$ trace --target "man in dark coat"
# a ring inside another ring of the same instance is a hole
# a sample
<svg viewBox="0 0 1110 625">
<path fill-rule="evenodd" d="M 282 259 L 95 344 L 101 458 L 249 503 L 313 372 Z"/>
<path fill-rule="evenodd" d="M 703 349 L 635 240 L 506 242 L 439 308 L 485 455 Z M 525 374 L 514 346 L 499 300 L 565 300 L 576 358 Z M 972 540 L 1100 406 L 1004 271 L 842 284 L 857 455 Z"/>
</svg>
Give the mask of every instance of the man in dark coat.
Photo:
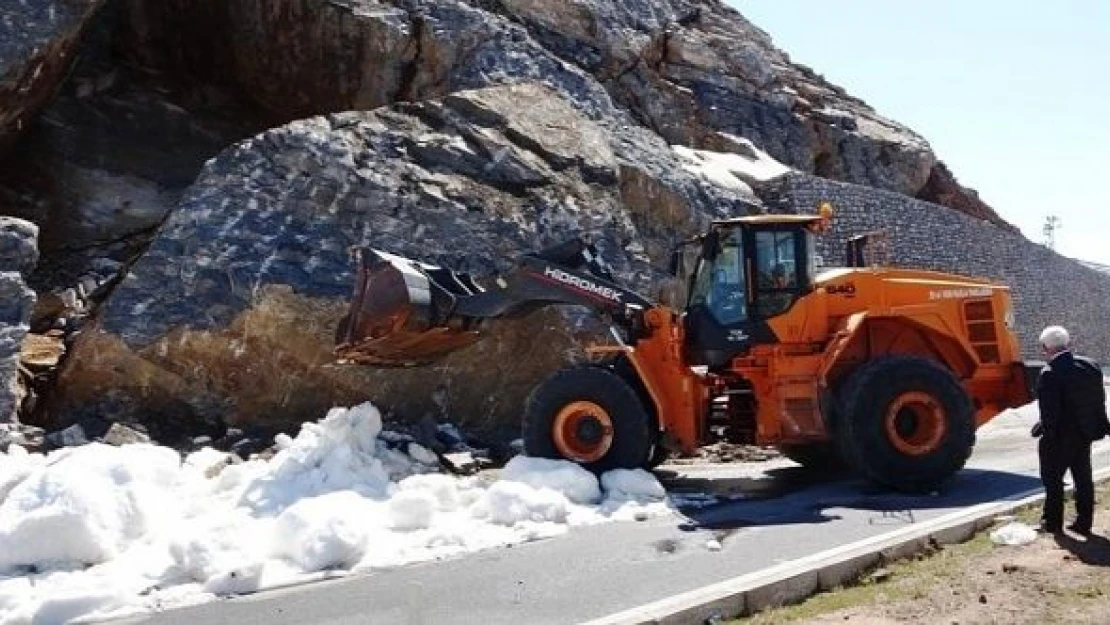
<svg viewBox="0 0 1110 625">
<path fill-rule="evenodd" d="M 1060 533 L 1063 528 L 1064 489 L 1063 478 L 1069 470 L 1075 487 L 1076 521 L 1067 528 L 1082 535 L 1089 535 L 1093 526 L 1094 494 L 1091 459 L 1091 442 L 1106 435 L 1107 424 L 1103 376 L 1100 366 L 1092 360 L 1074 355 L 1070 348 L 1070 337 L 1066 329 L 1052 325 L 1041 332 L 1040 341 L 1048 362 L 1041 372 L 1037 386 L 1037 397 L 1040 410 L 1040 422 L 1034 427 L 1033 436 L 1041 436 L 1039 443 L 1040 472 L 1046 493 L 1041 524 L 1042 531 Z"/>
</svg>

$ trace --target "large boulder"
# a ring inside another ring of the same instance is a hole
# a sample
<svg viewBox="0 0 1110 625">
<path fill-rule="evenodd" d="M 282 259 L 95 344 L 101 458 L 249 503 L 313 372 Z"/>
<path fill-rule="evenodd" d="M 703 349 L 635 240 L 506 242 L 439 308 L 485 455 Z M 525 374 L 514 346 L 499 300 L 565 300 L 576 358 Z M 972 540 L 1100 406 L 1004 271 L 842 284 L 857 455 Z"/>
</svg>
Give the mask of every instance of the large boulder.
<svg viewBox="0 0 1110 625">
<path fill-rule="evenodd" d="M 35 293 L 25 285 L 23 274 L 31 270 L 37 261 L 36 239 L 38 232 L 37 227 L 28 222 L 10 217 L 0 216 L 0 423 L 15 421 L 24 393 L 20 385 L 18 368 L 23 341 L 28 331 L 31 314 L 35 301 Z"/>
<path fill-rule="evenodd" d="M 604 126 L 589 119 L 548 85 L 524 84 L 456 93 L 439 100 L 306 119 L 283 126 L 236 145 L 208 164 L 152 245 L 105 305 L 99 327 L 85 330 L 64 367 L 52 412 L 67 421 L 92 412 L 122 420 L 161 416 L 160 437 L 169 438 L 205 423 L 265 422 L 280 426 L 316 417 L 330 406 L 372 399 L 411 419 L 445 414 L 477 426 L 516 420 L 525 394 L 543 376 L 581 354 L 578 339 L 589 328 L 551 311 L 522 322 L 506 323 L 486 341 L 449 357 L 441 366 L 409 371 L 384 371 L 334 364 L 333 334 L 353 284 L 349 247 L 368 244 L 421 260 L 480 274 L 509 271 L 521 254 L 587 233 L 626 284 L 648 291 L 659 282 L 664 256 L 652 260 L 648 249 L 663 250 L 725 209 L 741 215 L 750 207 L 731 189 L 702 188 L 702 197 L 684 197 L 680 188 L 661 204 L 650 191 L 667 189 L 645 166 L 624 161 Z M 661 141 L 656 159 L 679 160 Z M 696 176 L 678 166 L 671 176 Z"/>
<path fill-rule="evenodd" d="M 74 60 L 74 52 L 83 30 L 103 0 L 0 0 L 0 152 L 6 150 L 53 97 Z"/>
</svg>

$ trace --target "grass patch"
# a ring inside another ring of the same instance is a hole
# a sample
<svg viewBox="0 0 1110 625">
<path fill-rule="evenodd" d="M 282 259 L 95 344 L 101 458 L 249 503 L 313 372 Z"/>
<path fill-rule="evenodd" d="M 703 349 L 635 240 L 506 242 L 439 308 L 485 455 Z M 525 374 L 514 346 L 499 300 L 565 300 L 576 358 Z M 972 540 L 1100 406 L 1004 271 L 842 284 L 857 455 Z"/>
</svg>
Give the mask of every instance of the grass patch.
<svg viewBox="0 0 1110 625">
<path fill-rule="evenodd" d="M 922 552 L 901 560 L 884 564 L 875 569 L 864 572 L 854 583 L 816 594 L 799 603 L 767 610 L 730 623 L 755 625 L 802 622 L 851 608 L 889 604 L 927 598 L 937 587 L 955 587 L 967 580 L 968 566 L 982 559 L 995 548 L 986 529 L 974 535 L 964 542 Z M 1096 586 L 1086 586 L 1061 591 L 1076 602 L 1101 599 L 1110 592 Z M 1010 513 L 1016 520 L 1029 525 L 1036 525 L 1039 521 L 1042 506 L 1038 503 L 1017 509 Z M 1096 501 L 1106 501 L 1110 493 L 1110 481 L 1096 487 Z M 1074 510 L 1070 494 L 1066 503 L 1067 510 Z M 1108 514 L 1104 506 L 1100 506 L 1100 515 Z"/>
</svg>

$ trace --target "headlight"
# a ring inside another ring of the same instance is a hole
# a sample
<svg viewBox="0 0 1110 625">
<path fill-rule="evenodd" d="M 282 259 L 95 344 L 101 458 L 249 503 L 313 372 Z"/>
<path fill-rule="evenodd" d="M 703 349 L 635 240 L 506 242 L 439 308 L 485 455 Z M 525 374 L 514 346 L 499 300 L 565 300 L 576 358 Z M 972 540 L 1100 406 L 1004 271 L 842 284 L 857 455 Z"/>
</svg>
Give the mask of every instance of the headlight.
<svg viewBox="0 0 1110 625">
<path fill-rule="evenodd" d="M 1015 315 L 1012 307 L 1007 307 L 1004 317 L 1004 321 L 1007 329 L 1012 330 L 1015 328 L 1016 322 Z"/>
</svg>

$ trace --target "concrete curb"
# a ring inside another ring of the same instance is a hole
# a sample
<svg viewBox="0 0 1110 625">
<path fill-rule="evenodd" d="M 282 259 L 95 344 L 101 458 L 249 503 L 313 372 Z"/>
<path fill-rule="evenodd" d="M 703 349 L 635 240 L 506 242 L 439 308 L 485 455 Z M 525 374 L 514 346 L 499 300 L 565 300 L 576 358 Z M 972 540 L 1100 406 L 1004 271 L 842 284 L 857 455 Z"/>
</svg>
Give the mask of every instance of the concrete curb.
<svg viewBox="0 0 1110 625">
<path fill-rule="evenodd" d="M 829 590 L 857 578 L 862 572 L 883 562 L 906 557 L 922 551 L 932 543 L 949 544 L 965 541 L 978 532 L 992 525 L 997 516 L 1043 500 L 1043 490 L 1038 488 L 998 501 L 980 504 L 930 520 L 778 565 L 587 622 L 583 625 L 673 625 L 699 623 L 749 614 L 771 607 L 798 602 L 820 591 Z M 1095 482 L 1110 479 L 1110 468 L 1095 471 Z"/>
</svg>

